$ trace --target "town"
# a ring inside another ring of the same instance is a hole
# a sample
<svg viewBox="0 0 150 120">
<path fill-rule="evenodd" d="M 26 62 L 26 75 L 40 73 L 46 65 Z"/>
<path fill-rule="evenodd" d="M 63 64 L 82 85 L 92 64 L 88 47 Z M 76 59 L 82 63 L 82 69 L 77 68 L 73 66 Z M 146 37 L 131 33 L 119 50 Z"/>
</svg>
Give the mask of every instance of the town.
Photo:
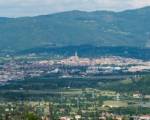
<svg viewBox="0 0 150 120">
<path fill-rule="evenodd" d="M 45 59 L 39 60 L 16 60 L 13 58 L 6 62 L 1 62 L 0 65 L 0 83 L 2 84 L 8 81 L 15 80 L 21 80 L 25 78 L 26 77 L 34 77 L 48 75 L 60 77 L 99 77 L 111 75 L 131 75 L 148 74 L 150 71 L 150 61 L 146 61 L 138 59 L 129 58 L 125 58 L 117 56 L 106 56 L 98 58 L 91 58 L 93 59 L 87 58 L 81 58 L 77 55 L 76 51 L 75 55 L 68 58 L 58 59 L 49 59 L 43 60 Z"/>
</svg>

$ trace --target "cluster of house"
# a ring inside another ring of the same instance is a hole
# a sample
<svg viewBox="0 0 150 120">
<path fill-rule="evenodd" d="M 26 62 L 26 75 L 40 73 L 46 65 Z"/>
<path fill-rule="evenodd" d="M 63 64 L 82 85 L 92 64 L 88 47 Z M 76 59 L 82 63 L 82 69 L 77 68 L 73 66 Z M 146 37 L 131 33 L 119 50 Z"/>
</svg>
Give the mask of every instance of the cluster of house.
<svg viewBox="0 0 150 120">
<path fill-rule="evenodd" d="M 72 67 L 72 69 L 68 69 L 68 71 L 74 73 L 81 72 L 83 73 L 80 68 L 77 69 L 73 67 L 86 67 L 86 71 L 84 71 L 84 74 L 98 74 L 118 72 L 150 72 L 150 62 L 141 60 L 128 58 L 124 58 L 116 56 L 107 57 L 95 58 L 89 59 L 91 58 L 80 58 L 76 53 L 75 55 L 65 59 L 55 60 L 36 60 L 23 62 L 21 61 L 12 61 L 0 65 L 0 83 L 9 81 L 10 80 L 14 80 L 21 79 L 27 76 L 35 77 L 36 76 L 40 76 L 43 74 L 56 73 L 60 72 L 63 74 L 65 74 L 64 70 L 62 66 L 67 66 Z"/>
<path fill-rule="evenodd" d="M 109 120 L 107 119 L 116 120 L 150 120 L 150 115 L 145 115 L 135 116 L 131 116 L 117 115 L 111 113 L 105 112 L 103 113 L 102 113 L 98 119 L 99 120 Z M 64 117 L 60 117 L 60 120 L 73 120 L 73 118 L 66 116 Z M 75 118 L 75 120 L 82 120 L 82 117 L 80 115 L 76 115 Z"/>
<path fill-rule="evenodd" d="M 100 69 L 107 69 L 111 70 L 115 69 L 117 70 L 124 69 L 130 72 L 136 72 L 145 71 L 149 71 L 150 69 L 150 63 L 149 61 L 145 61 L 137 59 L 128 58 L 124 58 L 117 56 L 108 56 L 97 58 L 91 58 L 93 59 L 87 58 L 80 58 L 76 52 L 75 55 L 65 59 L 57 60 L 43 61 L 43 62 L 41 61 L 40 63 L 53 65 L 54 64 L 66 65 L 71 66 L 92 66 L 96 71 L 97 67 L 96 65 L 105 65 L 103 66 L 107 65 L 107 67 L 103 68 Z M 110 66 L 114 66 L 115 65 L 118 67 L 112 67 Z"/>
</svg>

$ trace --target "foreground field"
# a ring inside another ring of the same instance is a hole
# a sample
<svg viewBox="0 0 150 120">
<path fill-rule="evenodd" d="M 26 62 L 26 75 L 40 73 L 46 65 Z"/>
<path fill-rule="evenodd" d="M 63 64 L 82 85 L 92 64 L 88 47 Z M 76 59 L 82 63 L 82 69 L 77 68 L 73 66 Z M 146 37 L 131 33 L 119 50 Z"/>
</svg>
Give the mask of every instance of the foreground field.
<svg viewBox="0 0 150 120">
<path fill-rule="evenodd" d="M 150 114 L 150 101 L 149 103 L 150 98 L 149 96 L 150 90 L 149 86 L 150 78 L 149 76 L 139 76 L 137 77 L 129 75 L 131 76 L 125 76 L 121 78 L 118 76 L 99 77 L 85 78 L 66 78 L 54 77 L 46 76 L 42 77 L 26 78 L 23 80 L 12 81 L 7 83 L 0 86 L 0 119 L 5 120 L 4 117 L 8 116 L 14 120 L 19 120 L 31 116 L 37 118 L 34 120 L 42 120 L 39 118 L 43 117 L 52 116 L 53 120 L 57 120 L 63 116 L 70 116 L 73 120 L 75 116 L 78 115 L 84 120 L 91 119 L 96 120 L 102 115 L 100 114 L 104 112 L 116 115 L 121 115 L 121 117 L 127 116 L 128 117 L 137 114 Z"/>
</svg>

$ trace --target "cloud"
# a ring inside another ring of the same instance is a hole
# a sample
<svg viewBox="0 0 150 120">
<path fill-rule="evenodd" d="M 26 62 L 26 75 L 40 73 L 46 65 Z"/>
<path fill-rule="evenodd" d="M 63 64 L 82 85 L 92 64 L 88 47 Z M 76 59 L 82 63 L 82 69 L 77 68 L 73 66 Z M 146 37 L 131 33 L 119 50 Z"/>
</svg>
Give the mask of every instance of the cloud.
<svg viewBox="0 0 150 120">
<path fill-rule="evenodd" d="M 132 8 L 139 8 L 145 6 L 149 6 L 150 4 L 150 0 L 131 0 L 129 3 Z"/>
<path fill-rule="evenodd" d="M 0 0 L 0 16 L 7 16 L 11 17 L 22 16 L 30 16 L 42 14 L 46 14 L 64 11 L 75 10 L 83 10 L 87 11 L 102 10 L 108 10 L 119 11 L 128 9 L 132 9 L 142 7 L 149 5 L 150 5 L 150 0 Z"/>
</svg>

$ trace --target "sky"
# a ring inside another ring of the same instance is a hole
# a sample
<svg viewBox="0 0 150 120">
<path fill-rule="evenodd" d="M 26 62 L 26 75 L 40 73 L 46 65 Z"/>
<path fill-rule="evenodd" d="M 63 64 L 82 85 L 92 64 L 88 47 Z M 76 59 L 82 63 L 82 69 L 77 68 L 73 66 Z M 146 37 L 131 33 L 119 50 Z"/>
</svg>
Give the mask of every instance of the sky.
<svg viewBox="0 0 150 120">
<path fill-rule="evenodd" d="M 150 0 L 0 0 L 0 16 L 3 17 L 13 17 L 32 16 L 49 14 L 66 11 L 76 10 L 89 11 L 104 10 L 121 11 L 129 9 L 142 8 L 140 7 L 150 6 Z"/>
</svg>

